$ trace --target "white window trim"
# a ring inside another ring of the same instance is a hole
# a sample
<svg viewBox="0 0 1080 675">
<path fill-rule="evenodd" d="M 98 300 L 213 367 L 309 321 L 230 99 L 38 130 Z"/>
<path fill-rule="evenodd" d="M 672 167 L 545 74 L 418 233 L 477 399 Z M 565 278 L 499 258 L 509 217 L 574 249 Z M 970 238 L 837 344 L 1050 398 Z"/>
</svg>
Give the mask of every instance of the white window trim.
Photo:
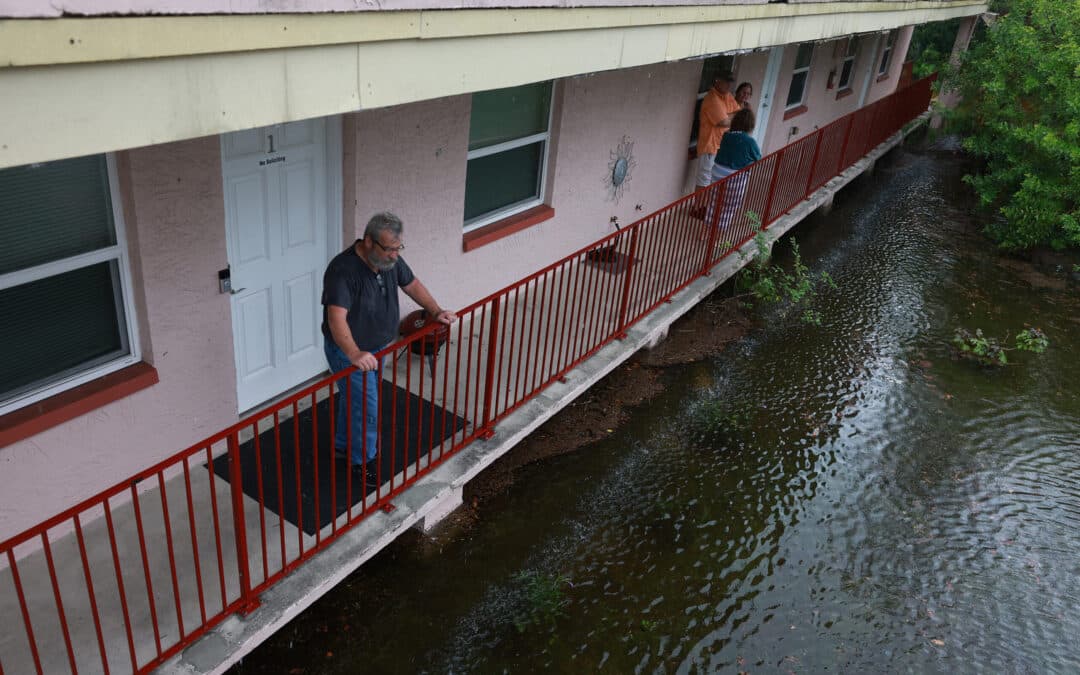
<svg viewBox="0 0 1080 675">
<path fill-rule="evenodd" d="M 858 39 L 853 36 L 848 38 L 848 42 L 840 65 L 840 76 L 843 77 L 844 69 L 846 65 L 850 62 L 851 66 L 848 72 L 848 81 L 845 83 L 838 81 L 837 86 L 838 91 L 848 90 L 852 88 L 852 82 L 855 72 L 855 63 L 858 53 Z"/>
<path fill-rule="evenodd" d="M 0 289 L 34 281 L 102 262 L 116 260 L 119 279 L 120 303 L 123 309 L 125 326 L 121 326 L 122 340 L 127 342 L 129 353 L 83 370 L 83 366 L 76 367 L 77 372 L 55 381 L 46 386 L 33 389 L 0 404 L 0 415 L 6 414 L 134 364 L 141 360 L 139 336 L 133 299 L 133 286 L 130 271 L 126 232 L 121 205 L 121 198 L 115 156 L 111 153 L 106 153 L 106 161 L 110 194 L 110 204 L 113 214 L 117 244 L 105 248 L 13 272 L 0 276 Z"/>
<path fill-rule="evenodd" d="M 547 141 L 550 135 L 549 131 L 539 133 L 472 150 L 467 153 L 467 160 L 470 160 L 500 153 L 509 150 L 533 144 L 540 141 Z"/>
<path fill-rule="evenodd" d="M 897 30 L 894 29 L 886 34 L 882 50 L 878 64 L 877 76 L 885 75 L 888 71 L 891 64 L 891 57 L 898 35 Z"/>
<path fill-rule="evenodd" d="M 796 48 L 796 63 L 797 65 L 798 51 L 804 44 L 811 44 L 810 60 L 804 68 L 793 68 L 789 85 L 789 95 L 791 85 L 794 81 L 796 75 L 805 71 L 806 75 L 799 101 L 795 103 L 785 105 L 784 111 L 793 110 L 805 104 L 806 99 L 809 88 L 810 73 L 813 63 L 815 48 L 814 43 L 800 43 Z"/>
<path fill-rule="evenodd" d="M 547 177 L 551 144 L 551 134 L 555 106 L 557 81 L 552 80 L 549 104 L 549 113 L 546 131 L 492 145 L 467 151 L 467 161 L 488 156 L 539 142 L 544 142 L 540 171 L 540 178 L 537 196 L 509 205 L 464 222 L 463 232 L 467 233 L 534 207 L 544 203 L 547 187 Z"/>
</svg>

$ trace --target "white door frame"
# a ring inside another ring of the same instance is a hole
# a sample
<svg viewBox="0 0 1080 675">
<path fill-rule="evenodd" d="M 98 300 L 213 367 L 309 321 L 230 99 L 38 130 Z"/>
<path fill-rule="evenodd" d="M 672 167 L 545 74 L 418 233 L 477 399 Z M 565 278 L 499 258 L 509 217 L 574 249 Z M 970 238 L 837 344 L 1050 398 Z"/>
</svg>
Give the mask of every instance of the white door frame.
<svg viewBox="0 0 1080 675">
<path fill-rule="evenodd" d="M 325 146 L 324 150 L 326 185 L 326 248 L 324 266 L 342 250 L 344 197 L 343 192 L 343 119 L 341 114 L 325 117 Z M 239 409 L 239 365 L 236 361 L 239 357 L 239 343 L 236 331 L 237 327 L 234 323 L 232 327 L 234 360 L 237 376 L 234 386 Z M 233 254 L 226 223 L 227 254 L 230 264 Z M 264 402 L 247 409 L 238 410 L 238 415 L 263 406 Z M 316 326 L 316 338 L 321 346 L 322 334 L 321 327 Z M 285 392 L 275 392 L 267 396 L 266 401 L 272 400 Z M 221 137 L 222 152 L 224 152 L 224 133 Z"/>
<path fill-rule="evenodd" d="M 328 199 L 327 226 L 329 230 L 327 234 L 327 246 L 328 250 L 327 263 L 342 250 L 343 218 L 344 203 L 343 188 L 343 118 L 340 114 L 326 117 L 326 170 Z"/>
<path fill-rule="evenodd" d="M 766 154 L 765 142 L 769 121 L 777 95 L 776 89 L 779 77 L 779 73 L 784 53 L 784 45 L 770 48 L 768 61 L 761 89 L 761 97 L 757 114 L 757 125 L 752 135 L 762 152 Z"/>
</svg>

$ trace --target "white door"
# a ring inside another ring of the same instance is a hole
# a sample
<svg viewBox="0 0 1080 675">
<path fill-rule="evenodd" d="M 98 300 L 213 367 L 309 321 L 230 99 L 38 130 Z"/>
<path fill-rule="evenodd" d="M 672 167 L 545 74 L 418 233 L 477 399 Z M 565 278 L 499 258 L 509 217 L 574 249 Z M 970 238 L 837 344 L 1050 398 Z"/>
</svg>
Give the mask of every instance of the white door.
<svg viewBox="0 0 1080 675">
<path fill-rule="evenodd" d="M 763 154 L 767 154 L 770 150 L 765 148 L 764 144 L 768 127 L 769 118 L 777 95 L 776 91 L 780 68 L 784 52 L 784 46 L 770 48 L 765 75 L 761 88 L 761 93 L 756 118 L 757 124 L 752 136 L 758 144 Z"/>
<path fill-rule="evenodd" d="M 330 198 L 327 162 L 327 120 L 315 119 L 232 133 L 221 136 L 228 254 L 231 276 L 231 304 L 239 409 L 247 410 L 326 370 L 320 329 L 322 275 L 330 256 L 329 212 Z"/>
</svg>

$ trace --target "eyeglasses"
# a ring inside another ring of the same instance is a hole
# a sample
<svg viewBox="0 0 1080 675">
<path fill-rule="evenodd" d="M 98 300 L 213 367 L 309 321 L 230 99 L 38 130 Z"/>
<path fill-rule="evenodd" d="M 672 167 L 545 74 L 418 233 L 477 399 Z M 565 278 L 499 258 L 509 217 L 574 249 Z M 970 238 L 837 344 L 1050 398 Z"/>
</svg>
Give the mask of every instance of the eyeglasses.
<svg viewBox="0 0 1080 675">
<path fill-rule="evenodd" d="M 382 250 L 387 253 L 399 253 L 405 249 L 405 245 L 401 244 L 403 245 L 389 247 L 382 244 L 376 239 L 372 236 L 372 241 Z"/>
</svg>

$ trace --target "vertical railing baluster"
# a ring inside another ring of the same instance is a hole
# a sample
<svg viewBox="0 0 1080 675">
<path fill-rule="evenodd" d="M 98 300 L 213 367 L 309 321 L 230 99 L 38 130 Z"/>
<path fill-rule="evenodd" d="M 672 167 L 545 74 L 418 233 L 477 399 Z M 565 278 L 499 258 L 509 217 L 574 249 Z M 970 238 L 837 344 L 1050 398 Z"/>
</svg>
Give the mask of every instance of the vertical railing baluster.
<svg viewBox="0 0 1080 675">
<path fill-rule="evenodd" d="M 770 180 L 765 205 L 761 219 L 760 225 L 762 229 L 766 228 L 771 221 L 769 215 L 775 192 L 776 183 L 779 175 L 782 162 L 785 153 L 786 147 L 781 149 L 776 153 L 772 176 Z"/>
<path fill-rule="evenodd" d="M 172 587 L 179 634 L 181 640 L 185 640 L 185 633 L 181 599 L 170 518 L 167 495 L 163 471 L 159 471 L 157 475 L 158 481 L 158 487 L 162 508 L 162 516 L 166 538 L 166 547 L 171 577 Z"/>
<path fill-rule="evenodd" d="M 102 661 L 103 675 L 109 675 L 108 657 L 103 637 L 101 621 L 97 605 L 96 594 L 89 563 L 86 546 L 81 526 L 79 513 L 74 515 L 74 524 L 76 537 L 81 559 L 83 572 L 86 585 L 97 642 Z"/>
<path fill-rule="evenodd" d="M 251 593 L 250 574 L 247 546 L 239 443 L 236 430 L 228 434 L 227 446 L 233 514 L 234 539 L 236 550 L 239 588 L 240 592 L 240 612 L 246 615 L 259 606 L 259 598 Z M 299 419 L 294 417 L 294 425 L 298 426 Z"/>
<path fill-rule="evenodd" d="M 482 416 L 480 428 L 480 437 L 487 439 L 494 435 L 491 422 L 494 416 L 493 405 L 495 397 L 494 386 L 494 377 L 497 364 L 497 355 L 499 332 L 500 301 L 502 296 L 496 296 L 491 302 L 491 317 L 487 342 L 488 350 L 485 373 Z"/>
<path fill-rule="evenodd" d="M 819 129 L 815 132 L 817 135 L 817 139 L 808 174 L 807 184 L 803 198 L 804 200 L 810 196 L 820 151 L 824 134 L 824 129 Z"/>
<path fill-rule="evenodd" d="M 629 302 L 632 285 L 638 241 L 640 234 L 640 226 L 634 226 L 632 230 L 625 273 L 625 278 L 619 312 L 618 324 L 616 333 L 620 340 L 626 337 L 627 317 L 629 306 Z"/>
<path fill-rule="evenodd" d="M 13 550 L 8 548 L 7 553 L 9 568 L 12 574 L 12 578 L 23 619 L 25 630 L 36 671 L 40 675 L 43 671 L 39 652 L 29 613 L 29 606 L 26 600 Z M 132 653 L 134 667 L 134 653 Z"/>
<path fill-rule="evenodd" d="M 848 122 L 840 152 L 837 167 L 835 173 L 837 175 L 841 174 L 847 167 L 846 162 L 846 154 L 849 141 L 857 113 L 857 111 L 848 115 Z"/>
<path fill-rule="evenodd" d="M 76 664 L 73 645 L 62 600 L 62 598 L 47 531 L 44 531 L 40 534 L 55 601 L 60 625 L 66 651 L 72 673 L 76 673 L 78 669 Z M 158 646 L 160 656 L 160 642 Z"/>
<path fill-rule="evenodd" d="M 145 582 L 156 651 L 157 656 L 160 657 L 163 651 L 158 620 L 148 553 L 147 554 L 146 541 L 141 512 L 139 497 L 135 481 L 133 481 L 130 488 L 142 565 Z"/>
</svg>

